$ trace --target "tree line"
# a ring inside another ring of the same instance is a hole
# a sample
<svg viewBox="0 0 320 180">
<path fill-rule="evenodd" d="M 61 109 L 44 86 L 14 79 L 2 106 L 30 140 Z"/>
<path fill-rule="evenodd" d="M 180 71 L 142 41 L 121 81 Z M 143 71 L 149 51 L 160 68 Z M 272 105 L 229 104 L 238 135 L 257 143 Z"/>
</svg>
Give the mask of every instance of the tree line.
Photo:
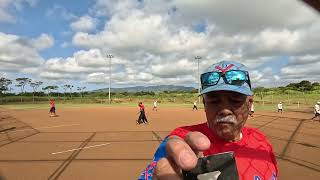
<svg viewBox="0 0 320 180">
<path fill-rule="evenodd" d="M 310 83 L 312 82 L 305 80 L 300 81 L 302 82 L 296 83 L 291 83 L 287 84 L 289 85 L 272 88 L 258 87 L 254 89 L 254 93 L 256 94 L 256 93 L 258 94 L 262 92 L 271 92 L 269 91 L 275 92 L 279 94 L 285 94 L 290 91 L 296 91 L 304 93 L 307 92 L 320 91 L 320 83 L 318 82 Z"/>
<path fill-rule="evenodd" d="M 19 95 L 23 95 L 27 93 L 25 90 L 25 86 L 29 86 L 32 88 L 33 100 L 34 102 L 34 98 L 35 94 L 39 93 L 38 88 L 43 85 L 43 81 L 31 80 L 33 79 L 22 77 L 24 78 L 17 78 L 14 80 L 9 79 L 4 77 L 0 77 L 0 96 L 3 96 L 7 94 L 13 94 L 11 93 L 13 89 L 13 88 L 9 86 L 15 85 L 13 86 L 20 88 L 20 92 Z M 80 87 L 82 86 L 74 87 L 73 85 L 69 84 L 65 84 L 60 87 L 64 90 L 64 95 L 66 95 L 66 93 L 70 94 L 71 98 L 75 87 L 82 97 L 83 93 L 86 88 L 85 86 Z M 59 89 L 59 86 L 55 85 L 50 85 L 42 87 L 42 89 L 48 96 Z"/>
<path fill-rule="evenodd" d="M 13 93 L 9 93 L 14 89 L 10 86 L 14 86 L 20 88 L 20 93 L 17 95 L 25 95 L 29 94 L 25 90 L 26 86 L 30 86 L 32 88 L 32 92 L 33 100 L 35 95 L 43 95 L 45 94 L 49 96 L 56 94 L 63 94 L 58 92 L 59 86 L 55 85 L 50 85 L 42 87 L 42 91 L 39 91 L 39 88 L 43 85 L 42 81 L 33 80 L 29 78 L 17 78 L 14 80 L 9 79 L 4 77 L 0 77 L 0 96 L 9 95 L 14 95 Z M 274 92 L 278 94 L 285 94 L 289 91 L 311 92 L 314 91 L 320 92 L 320 82 L 315 82 L 311 83 L 310 81 L 304 80 L 298 83 L 291 83 L 283 87 L 278 87 L 272 88 L 258 87 L 253 89 L 254 93 L 258 95 L 263 93 Z M 86 86 L 81 86 L 76 87 L 73 85 L 69 84 L 65 84 L 60 86 L 63 90 L 64 98 L 68 94 L 72 100 L 73 95 L 75 90 L 79 93 L 82 98 L 84 94 L 88 94 L 88 92 L 85 92 Z M 120 92 L 116 94 L 125 96 L 129 95 L 138 96 L 148 95 L 151 96 L 155 96 L 155 92 L 145 91 L 141 91 L 139 92 L 135 92 L 131 93 L 127 92 Z M 162 93 L 172 94 L 177 93 L 181 93 L 181 91 L 165 91 Z M 188 93 L 197 93 L 197 88 Z M 102 92 L 97 94 L 103 94 Z"/>
</svg>

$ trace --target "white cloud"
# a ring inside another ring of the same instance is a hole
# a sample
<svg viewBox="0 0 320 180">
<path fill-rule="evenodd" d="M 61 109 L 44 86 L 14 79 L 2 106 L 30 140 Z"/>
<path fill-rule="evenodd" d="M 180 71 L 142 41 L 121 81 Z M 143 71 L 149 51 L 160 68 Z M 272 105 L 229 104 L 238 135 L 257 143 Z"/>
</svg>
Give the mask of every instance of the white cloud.
<svg viewBox="0 0 320 180">
<path fill-rule="evenodd" d="M 96 49 L 90 49 L 92 50 L 84 51 L 79 51 L 74 54 L 74 57 L 77 64 L 84 67 L 101 67 L 106 66 L 107 62 L 106 61 L 106 57 L 102 55 L 100 50 Z"/>
<path fill-rule="evenodd" d="M 126 0 L 119 2 L 104 0 L 98 0 L 95 9 L 102 15 L 108 15 L 111 19 L 106 22 L 105 29 L 95 34 L 83 33 L 76 33 L 73 39 L 73 44 L 85 48 L 96 48 L 117 54 L 117 56 L 132 62 L 139 69 L 154 76 L 150 82 L 155 82 L 155 78 L 160 78 L 164 82 L 169 82 L 171 77 L 187 77 L 187 71 L 179 70 L 174 68 L 181 59 L 185 59 L 190 65 L 190 69 L 195 70 L 195 66 L 191 62 L 196 54 L 203 57 L 199 69 L 203 69 L 220 59 L 231 59 L 247 64 L 251 70 L 262 69 L 261 65 L 273 67 L 269 62 L 282 57 L 295 55 L 302 56 L 310 55 L 315 56 L 319 55 L 319 46 L 320 36 L 315 36 L 320 29 L 320 21 L 315 13 L 298 2 L 287 1 L 272 1 L 266 5 L 261 5 L 262 1 L 247 2 L 237 1 L 231 3 L 216 1 L 182 1 L 178 0 L 166 1 L 146 1 L 142 4 L 136 1 Z M 260 85 L 273 85 L 273 81 L 282 81 L 277 71 L 268 72 L 259 70 L 253 73 L 253 79 Z M 194 32 L 193 25 L 198 22 L 205 22 L 205 28 L 203 32 Z M 131 69 L 132 64 L 128 63 L 126 71 L 131 73 L 136 72 Z M 290 11 L 283 11 L 283 9 L 290 9 Z M 150 58 L 145 58 L 146 53 Z"/>
<path fill-rule="evenodd" d="M 291 58 L 291 62 L 286 66 L 281 69 L 281 71 L 282 75 L 286 78 L 295 77 L 300 77 L 297 79 L 302 79 L 307 77 L 307 78 L 319 81 L 320 73 L 320 69 L 319 71 L 320 65 L 320 56 L 310 57 L 311 56 L 307 56 L 303 57 L 300 57 L 292 59 Z"/>
<path fill-rule="evenodd" d="M 76 62 L 75 58 L 71 57 L 72 58 L 65 58 L 67 59 L 61 58 L 55 58 L 49 59 L 45 62 L 44 67 L 45 70 L 50 72 L 63 73 L 71 73 L 69 74 L 84 73 L 92 72 L 96 71 L 94 69 L 81 66 Z"/>
<path fill-rule="evenodd" d="M 162 53 L 168 53 L 192 50 L 205 45 L 206 43 L 206 36 L 202 33 L 196 33 L 191 31 L 186 28 L 171 30 L 166 26 L 168 17 L 164 16 L 148 14 L 138 10 L 136 10 L 127 16 L 123 17 L 121 14 L 113 16 L 111 20 L 107 24 L 104 31 L 97 34 L 80 33 L 76 33 L 73 39 L 73 44 L 83 47 L 91 47 L 102 48 L 105 46 L 115 51 L 136 51 L 141 49 L 155 54 Z"/>
<path fill-rule="evenodd" d="M 36 49 L 41 50 L 49 48 L 53 46 L 54 44 L 54 38 L 52 36 L 45 34 L 41 34 L 38 38 L 31 40 L 31 43 Z"/>
<path fill-rule="evenodd" d="M 107 0 L 97 0 L 95 5 L 82 15 L 77 16 L 62 6 L 55 6 L 46 12 L 48 16 L 60 14 L 64 19 L 70 22 L 70 27 L 75 33 L 72 39 L 72 44 L 66 41 L 62 43 L 60 47 L 76 46 L 83 49 L 66 58 L 57 57 L 48 59 L 44 64 L 41 58 L 40 77 L 52 79 L 68 78 L 80 80 L 91 83 L 105 83 L 109 77 L 109 59 L 105 56 L 109 53 L 114 55 L 112 62 L 112 83 L 120 85 L 128 85 L 145 84 L 149 85 L 166 84 L 196 84 L 197 62 L 193 59 L 197 55 L 203 56 L 200 62 L 200 72 L 208 66 L 222 59 L 231 59 L 248 65 L 251 72 L 251 78 L 254 86 L 271 86 L 278 85 L 291 80 L 300 80 L 297 76 L 308 79 L 313 79 L 319 67 L 320 48 L 319 44 L 320 20 L 316 13 L 302 5 L 297 1 L 285 0 L 281 1 L 271 0 L 267 4 L 261 0 L 243 1 L 237 0 L 230 2 L 211 0 L 194 1 L 188 0 L 171 0 L 167 1 L 159 0 L 146 1 L 126 0 L 117 1 Z M 18 37 L 15 44 L 27 48 L 37 56 L 39 50 L 50 47 L 54 44 L 54 39 L 50 36 L 45 34 L 32 40 Z M 103 19 L 105 15 L 106 20 L 102 31 L 97 31 L 97 20 Z M 17 63 L 10 66 L 6 64 L 6 68 L 17 69 Z M 28 67 L 23 70 L 34 74 L 35 70 Z M 0 63 L 6 59 L 4 54 Z M 6 54 L 11 52 L 6 50 Z"/>
<path fill-rule="evenodd" d="M 71 79 L 75 79 L 75 77 L 69 74 L 64 74 L 52 72 L 41 72 L 39 75 L 39 77 L 49 80 L 60 80 Z"/>
<path fill-rule="evenodd" d="M 95 30 L 96 26 L 98 22 L 98 20 L 87 15 L 86 15 L 84 16 L 83 16 L 78 19 L 70 24 L 71 29 L 74 31 L 87 32 L 94 30 Z"/>
<path fill-rule="evenodd" d="M 191 62 L 186 59 L 181 59 L 183 60 L 167 62 L 166 64 L 160 63 L 162 64 L 152 65 L 151 67 L 151 71 L 153 75 L 162 78 L 174 78 L 178 76 L 188 75 L 192 74 L 191 75 L 195 74 L 195 69 L 194 63 Z"/>
<path fill-rule="evenodd" d="M 88 76 L 86 78 L 86 82 L 91 83 L 97 84 L 101 84 L 106 83 L 106 77 L 104 73 L 90 73 L 92 74 L 88 74 Z"/>
<path fill-rule="evenodd" d="M 44 60 L 39 54 L 37 49 L 33 47 L 31 41 L 33 40 L 24 39 L 18 36 L 9 34 L 1 33 L 0 31 L 0 69 L 3 71 L 20 71 L 24 69 L 24 68 L 35 67 L 40 66 L 44 61 Z"/>
<path fill-rule="evenodd" d="M 271 67 L 267 67 L 260 70 L 254 70 L 250 72 L 250 80 L 253 87 L 265 86 L 266 84 L 270 87 L 280 86 L 281 85 L 279 80 L 282 79 L 277 75 L 276 74 Z"/>
<path fill-rule="evenodd" d="M 146 1 L 144 8 L 138 8 L 138 6 L 130 1 L 124 1 L 120 3 L 105 1 L 98 1 L 101 7 L 103 5 L 109 8 L 114 7 L 112 18 L 107 23 L 104 30 L 96 34 L 80 33 L 76 33 L 73 39 L 74 45 L 86 48 L 99 48 L 111 50 L 114 52 L 123 52 L 143 50 L 150 53 L 162 55 L 170 53 L 184 53 L 188 55 L 194 54 L 205 54 L 214 55 L 220 57 L 227 54 L 238 59 L 253 59 L 291 54 L 300 54 L 306 51 L 315 52 L 318 48 L 317 43 L 311 43 L 312 47 L 303 45 L 314 37 L 314 33 L 306 33 L 311 31 L 314 32 L 319 29 L 320 21 L 315 19 L 315 14 L 311 11 L 297 3 L 292 3 L 287 1 L 279 4 L 284 7 L 287 5 L 294 9 L 298 8 L 297 12 L 306 12 L 308 18 L 303 18 L 297 23 L 289 21 L 292 17 L 292 13 L 286 14 L 280 10 L 276 13 L 283 13 L 281 20 L 275 17 L 268 19 L 269 11 L 252 11 L 249 18 L 257 18 L 256 21 L 244 24 L 252 26 L 259 26 L 259 23 L 269 23 L 262 27 L 252 29 L 259 29 L 255 35 L 246 31 L 238 31 L 230 34 L 215 22 L 208 21 L 207 31 L 202 33 L 194 32 L 190 26 L 192 22 L 188 24 L 175 24 L 174 17 L 164 14 L 157 14 L 151 13 L 147 8 L 156 9 L 163 9 L 164 5 L 160 7 L 154 6 Z M 221 4 L 217 2 L 206 1 L 196 2 L 171 1 L 176 4 L 177 9 L 181 5 L 182 9 L 187 6 L 195 11 L 185 11 L 194 16 L 199 9 L 210 7 L 209 5 L 217 5 L 217 7 L 231 8 L 232 4 Z M 269 8 L 273 8 L 278 4 L 275 2 Z M 297 24 L 309 25 L 305 26 L 298 27 Z M 275 21 L 281 21 L 281 27 Z M 246 19 L 245 14 L 243 18 L 238 18 L 241 20 Z M 247 11 L 246 7 L 242 7 L 245 9 L 240 11 Z M 207 9 L 207 13 L 212 12 Z M 202 17 L 206 17 L 202 12 Z M 261 16 L 261 20 L 256 16 Z M 216 21 L 222 20 L 218 18 Z M 238 30 L 240 28 L 232 28 Z M 158 13 L 165 13 L 161 11 Z"/>
<path fill-rule="evenodd" d="M 273 27 L 278 29 L 282 29 L 286 27 L 290 29 L 305 25 L 309 25 L 314 21 L 318 19 L 318 15 L 300 2 L 299 1 L 285 0 L 279 1 L 275 0 L 271 0 L 266 3 L 262 0 L 245 1 L 245 0 L 224 1 L 216 0 L 204 0 L 200 1 L 186 0 L 174 0 L 170 1 L 170 7 L 175 7 L 177 10 L 175 14 L 176 21 L 180 24 L 190 24 L 193 22 L 201 20 L 207 20 L 209 24 L 215 24 L 221 31 L 233 34 L 239 33 L 258 32 L 268 27 Z M 154 1 L 148 1 L 146 9 L 153 6 Z"/>
<path fill-rule="evenodd" d="M 97 74 L 105 73 L 109 73 L 109 60 L 106 56 L 101 54 L 100 50 L 96 49 L 90 49 L 92 50 L 84 51 L 82 50 L 75 53 L 72 57 L 64 58 L 51 58 L 45 61 L 45 62 L 40 69 L 41 73 L 39 77 L 52 79 L 57 78 L 56 81 L 61 77 L 65 76 L 69 78 L 80 79 L 86 78 L 91 73 L 92 78 L 89 78 L 88 82 L 93 82 L 96 80 L 90 80 Z M 117 58 L 112 59 L 112 70 L 113 75 L 122 73 L 123 69 L 124 69 L 123 64 L 125 64 L 125 61 Z"/>
<path fill-rule="evenodd" d="M 298 65 L 309 66 L 313 66 L 313 64 L 315 64 L 320 61 L 320 54 L 318 55 L 312 55 L 298 56 L 294 56 L 290 57 L 289 61 L 288 66 L 294 66 Z"/>
</svg>

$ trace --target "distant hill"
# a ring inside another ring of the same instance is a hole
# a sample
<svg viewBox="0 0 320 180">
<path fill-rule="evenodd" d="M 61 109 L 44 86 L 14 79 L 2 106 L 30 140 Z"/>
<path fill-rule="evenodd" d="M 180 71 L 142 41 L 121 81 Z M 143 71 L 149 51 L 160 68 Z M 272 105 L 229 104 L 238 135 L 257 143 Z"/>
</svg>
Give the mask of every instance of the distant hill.
<svg viewBox="0 0 320 180">
<path fill-rule="evenodd" d="M 155 92 L 172 91 L 191 91 L 195 89 L 194 87 L 177 86 L 171 85 L 161 85 L 157 86 L 137 86 L 133 87 L 117 88 L 111 88 L 111 92 L 142 92 L 140 91 L 149 92 Z M 105 88 L 101 89 L 94 90 L 91 92 L 108 92 L 108 88 Z"/>
</svg>

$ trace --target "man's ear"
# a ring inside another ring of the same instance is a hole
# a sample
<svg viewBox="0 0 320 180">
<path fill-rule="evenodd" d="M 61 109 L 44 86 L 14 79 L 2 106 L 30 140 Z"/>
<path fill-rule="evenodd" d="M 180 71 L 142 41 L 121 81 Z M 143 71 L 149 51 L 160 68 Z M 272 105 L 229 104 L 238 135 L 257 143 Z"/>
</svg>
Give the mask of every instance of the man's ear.
<svg viewBox="0 0 320 180">
<path fill-rule="evenodd" d="M 252 103 L 253 103 L 253 96 L 249 96 L 249 102 Z"/>
<path fill-rule="evenodd" d="M 248 99 L 248 104 L 249 110 L 250 108 L 253 103 L 253 96 L 249 96 L 247 97 Z"/>
</svg>

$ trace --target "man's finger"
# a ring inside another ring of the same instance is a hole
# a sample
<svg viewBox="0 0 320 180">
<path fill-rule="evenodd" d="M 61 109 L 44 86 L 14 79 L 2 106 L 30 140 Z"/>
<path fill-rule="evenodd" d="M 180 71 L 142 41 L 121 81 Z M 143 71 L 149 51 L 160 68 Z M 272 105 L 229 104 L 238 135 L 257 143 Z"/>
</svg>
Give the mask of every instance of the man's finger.
<svg viewBox="0 0 320 180">
<path fill-rule="evenodd" d="M 153 179 L 160 180 L 182 180 L 181 176 L 180 171 L 177 167 L 166 158 L 163 158 L 158 161 L 156 166 L 155 169 Z"/>
<path fill-rule="evenodd" d="M 209 139 L 203 134 L 199 132 L 191 132 L 186 135 L 184 140 L 185 140 L 190 147 L 197 153 L 201 151 L 204 151 L 210 148 L 210 144 L 211 144 Z"/>
<path fill-rule="evenodd" d="M 168 157 L 172 159 L 178 167 L 184 170 L 190 170 L 196 166 L 197 162 L 197 157 L 193 150 L 191 148 L 184 140 L 177 136 L 173 136 L 169 137 L 166 145 L 166 149 Z"/>
</svg>

